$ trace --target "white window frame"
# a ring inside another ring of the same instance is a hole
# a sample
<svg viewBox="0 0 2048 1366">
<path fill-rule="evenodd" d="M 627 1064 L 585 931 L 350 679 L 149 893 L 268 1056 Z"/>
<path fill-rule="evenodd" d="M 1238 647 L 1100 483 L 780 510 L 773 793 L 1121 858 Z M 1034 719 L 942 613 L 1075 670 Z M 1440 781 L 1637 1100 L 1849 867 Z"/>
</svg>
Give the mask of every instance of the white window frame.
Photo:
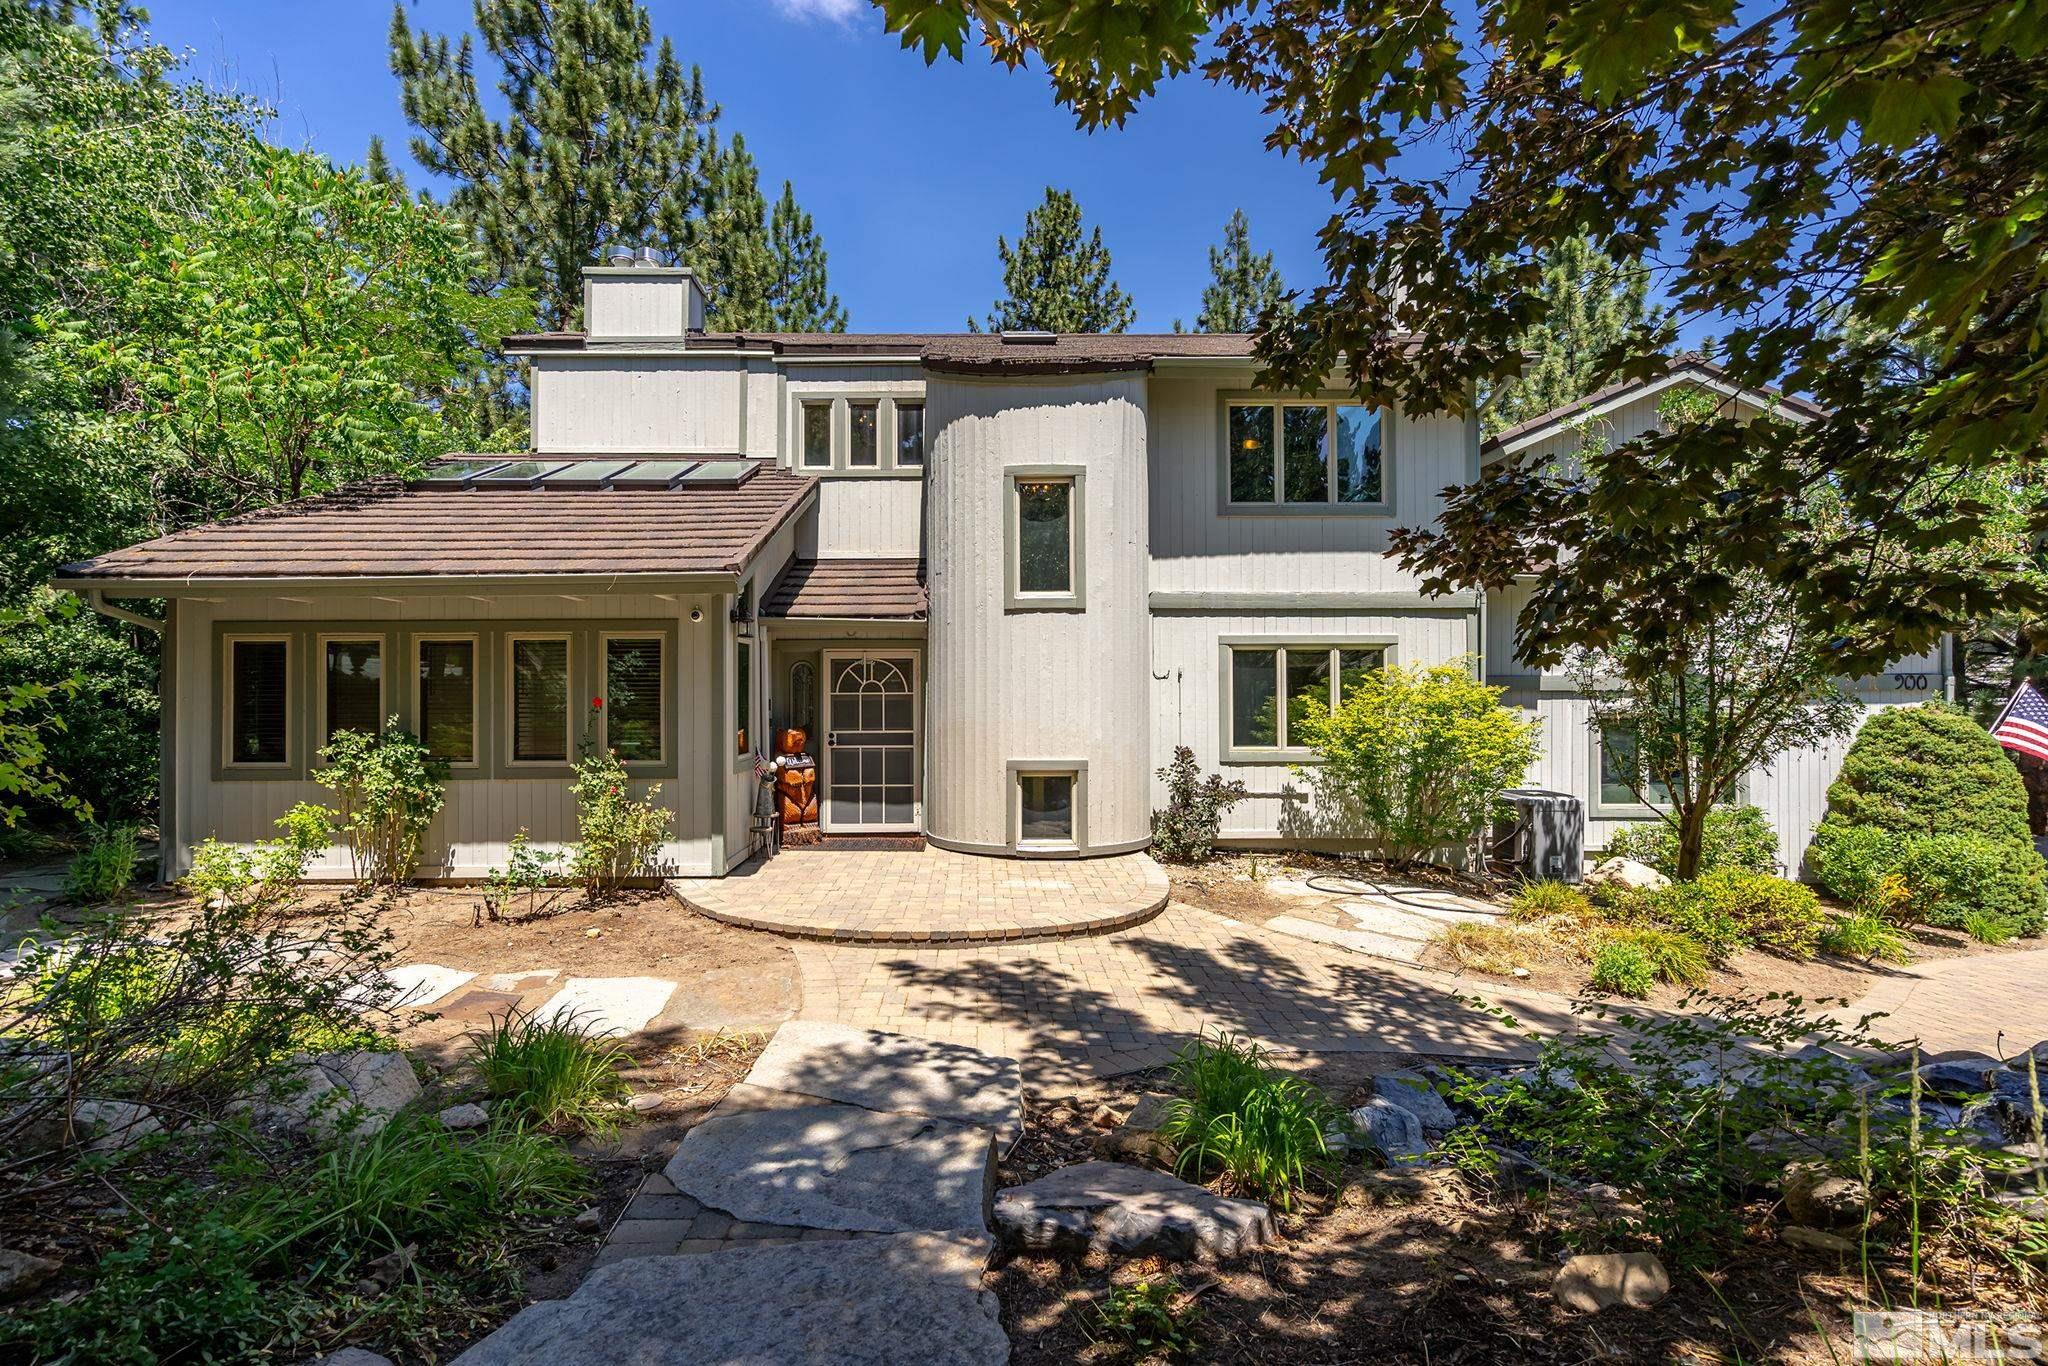
<svg viewBox="0 0 2048 1366">
<path fill-rule="evenodd" d="M 297 665 L 298 641 L 295 633 L 287 631 L 238 631 L 222 634 L 219 752 L 222 772 L 266 774 L 289 774 L 295 771 L 299 758 L 300 738 L 294 734 L 302 717 Z M 234 648 L 237 643 L 281 643 L 285 645 L 284 727 L 285 757 L 280 761 L 242 761 L 234 758 Z"/>
<path fill-rule="evenodd" d="M 485 770 L 486 737 L 482 704 L 482 675 L 488 658 L 480 633 L 473 631 L 418 632 L 411 636 L 409 678 L 410 720 L 424 747 L 426 743 L 421 673 L 425 645 L 466 641 L 472 648 L 471 708 L 472 724 L 472 756 L 468 761 L 445 760 L 452 772 L 477 773 Z"/>
<path fill-rule="evenodd" d="M 611 709 L 611 692 L 609 678 L 609 643 L 615 640 L 638 642 L 653 641 L 657 647 L 657 718 L 659 747 L 656 757 L 620 761 L 630 771 L 639 766 L 664 766 L 669 762 L 671 741 L 669 721 L 670 661 L 667 635 L 657 631 L 612 630 L 599 633 L 597 655 L 598 684 L 606 703 L 599 713 L 599 742 L 608 752 L 611 747 L 609 732 Z"/>
<path fill-rule="evenodd" d="M 1349 395 L 1326 394 L 1319 397 L 1282 397 L 1267 393 L 1222 394 L 1218 417 L 1218 487 L 1219 511 L 1225 515 L 1331 516 L 1387 516 L 1393 512 L 1394 412 L 1390 407 L 1377 407 L 1380 421 L 1380 496 L 1371 502 L 1339 502 L 1338 464 L 1335 455 L 1339 408 L 1364 408 L 1370 406 Z M 1230 430 L 1230 410 L 1242 407 L 1273 408 L 1272 453 L 1273 498 L 1265 501 L 1243 502 L 1233 500 L 1231 481 L 1232 457 Z M 1283 408 L 1321 408 L 1326 410 L 1324 466 L 1326 501 L 1309 503 L 1285 501 L 1285 426 Z"/>
<path fill-rule="evenodd" d="M 1225 763 L 1290 763 L 1316 762 L 1314 752 L 1306 746 L 1288 744 L 1286 694 L 1287 654 L 1292 651 L 1338 655 L 1345 651 L 1375 650 L 1380 652 L 1382 670 L 1394 662 L 1396 641 L 1389 636 L 1322 639 L 1295 637 L 1250 637 L 1232 636 L 1220 642 L 1221 752 Z M 1275 654 L 1276 743 L 1272 745 L 1240 745 L 1235 736 L 1235 658 L 1237 651 L 1269 651 Z M 1341 659 L 1331 658 L 1330 703 L 1333 710 L 1341 700 Z"/>
<path fill-rule="evenodd" d="M 1055 856 L 1070 855 L 1087 850 L 1087 761 L 1080 759 L 1041 759 L 1037 760 L 1011 760 L 1006 765 L 1008 816 L 1008 845 L 1019 856 Z M 1023 780 L 1028 777 L 1069 777 L 1072 781 L 1072 816 L 1069 838 L 1062 840 L 1026 840 L 1023 834 Z"/>
<path fill-rule="evenodd" d="M 1078 465 L 1007 466 L 1004 470 L 1004 571 L 1006 611 L 1086 611 L 1086 468 Z M 1021 588 L 1021 483 L 1065 482 L 1070 486 L 1068 526 L 1069 544 L 1069 587 L 1063 591 L 1026 591 Z"/>
<path fill-rule="evenodd" d="M 836 400 L 829 398 L 798 399 L 793 462 L 797 470 L 807 472 L 831 472 L 835 467 L 838 455 Z M 808 453 L 807 431 L 810 409 L 824 410 L 826 423 L 826 458 L 823 464 L 809 463 L 806 458 Z"/>
<path fill-rule="evenodd" d="M 501 709 L 503 761 L 507 770 L 562 769 L 573 763 L 576 751 L 575 702 L 577 698 L 576 642 L 572 632 L 564 630 L 532 630 L 516 629 L 503 631 L 498 663 L 503 681 Z M 564 645 L 565 677 L 563 711 L 564 733 L 564 753 L 561 758 L 519 759 L 516 752 L 517 680 L 514 656 L 517 644 L 524 642 L 560 642 Z"/>
<path fill-rule="evenodd" d="M 1661 817 L 1673 809 L 1669 803 L 1658 804 L 1634 800 L 1612 803 L 1605 800 L 1604 776 L 1606 745 L 1605 728 L 1595 721 L 1588 724 L 1591 740 L 1589 810 L 1594 818 L 1641 819 Z"/>
<path fill-rule="evenodd" d="M 839 388 L 824 392 L 799 391 L 790 395 L 787 421 L 791 432 L 789 466 L 796 473 L 839 478 L 923 478 L 929 459 L 929 430 L 927 426 L 923 446 L 924 462 L 917 465 L 901 465 L 896 461 L 900 432 L 897 417 L 898 403 L 930 411 L 923 392 L 901 392 L 894 388 L 875 386 Z M 876 407 L 876 464 L 856 466 L 851 463 L 852 406 L 858 404 Z M 804 464 L 804 425 L 808 408 L 827 409 L 830 456 L 825 464 Z"/>
<path fill-rule="evenodd" d="M 332 733 L 328 728 L 328 649 L 331 644 L 373 644 L 378 648 L 380 665 L 377 733 L 381 734 L 391 717 L 391 651 L 389 637 L 383 633 L 338 631 L 317 633 L 315 637 L 316 711 L 314 722 L 318 750 L 331 743 Z"/>
</svg>

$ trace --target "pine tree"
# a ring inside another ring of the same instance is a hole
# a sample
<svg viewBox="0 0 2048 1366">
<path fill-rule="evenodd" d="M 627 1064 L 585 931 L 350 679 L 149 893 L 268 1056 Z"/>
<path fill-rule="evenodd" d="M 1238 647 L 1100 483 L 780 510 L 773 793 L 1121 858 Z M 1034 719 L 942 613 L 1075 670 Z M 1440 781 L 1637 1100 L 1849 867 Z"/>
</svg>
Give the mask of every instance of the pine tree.
<svg viewBox="0 0 2048 1366">
<path fill-rule="evenodd" d="M 403 192 L 406 188 L 402 173 L 389 161 L 381 137 L 374 135 L 370 138 L 364 166 L 364 175 L 373 183 L 391 186 Z"/>
<path fill-rule="evenodd" d="M 1241 208 L 1234 210 L 1226 224 L 1223 244 L 1207 251 L 1212 282 L 1204 290 L 1196 330 L 1202 332 L 1244 333 L 1255 330 L 1262 314 L 1270 309 L 1282 315 L 1289 310 L 1284 283 L 1275 267 L 1272 252 L 1254 253 L 1250 245 L 1248 217 Z"/>
<path fill-rule="evenodd" d="M 636 0 L 477 0 L 474 18 L 484 49 L 502 69 L 496 86 L 508 109 L 502 122 L 486 113 L 476 79 L 474 41 L 412 31 L 402 3 L 395 5 L 390 33 L 392 71 L 401 81 L 403 114 L 420 133 L 410 141 L 414 158 L 428 171 L 456 182 L 449 203 L 472 224 L 488 266 L 499 281 L 532 291 L 542 328 L 574 327 L 581 306 L 581 271 L 611 241 L 650 245 L 675 255 L 687 242 L 689 222 L 705 208 L 704 141 L 719 112 L 707 102 L 697 68 L 685 76 L 667 38 L 649 67 L 650 20 Z"/>
<path fill-rule="evenodd" d="M 848 317 L 837 295 L 829 290 L 826 253 L 809 214 L 801 209 L 787 180 L 772 213 L 769 236 L 777 270 L 770 298 L 776 329 L 791 332 L 845 332 Z"/>
<path fill-rule="evenodd" d="M 1486 431 L 1494 432 L 1582 397 L 1589 391 L 1600 355 L 1606 348 L 1632 337 L 1647 337 L 1653 349 L 1669 343 L 1669 330 L 1661 310 L 1648 305 L 1649 273 L 1640 261 L 1618 262 L 1582 237 L 1567 242 L 1547 255 L 1539 292 L 1547 304 L 1544 321 L 1525 332 L 1520 346 L 1529 357 L 1520 378 L 1485 398 L 1481 414 Z"/>
<path fill-rule="evenodd" d="M 707 297 L 707 327 L 731 331 L 776 329 L 770 293 L 777 277 L 776 262 L 766 227 L 766 206 L 759 187 L 758 171 L 741 135 L 734 135 L 730 145 L 721 149 L 715 131 L 707 142 L 703 159 L 705 168 L 704 211 L 688 224 L 685 258 L 696 270 Z"/>
<path fill-rule="evenodd" d="M 1038 330 L 1075 333 L 1121 333 L 1135 320 L 1135 308 L 1129 296 L 1110 278 L 1111 261 L 1097 226 L 1084 241 L 1081 209 L 1072 193 L 1047 187 L 1043 204 L 1027 213 L 1024 228 L 1014 249 L 1004 237 L 997 240 L 1006 294 L 987 317 L 987 330 Z M 969 330 L 980 331 L 981 327 L 970 317 Z"/>
</svg>

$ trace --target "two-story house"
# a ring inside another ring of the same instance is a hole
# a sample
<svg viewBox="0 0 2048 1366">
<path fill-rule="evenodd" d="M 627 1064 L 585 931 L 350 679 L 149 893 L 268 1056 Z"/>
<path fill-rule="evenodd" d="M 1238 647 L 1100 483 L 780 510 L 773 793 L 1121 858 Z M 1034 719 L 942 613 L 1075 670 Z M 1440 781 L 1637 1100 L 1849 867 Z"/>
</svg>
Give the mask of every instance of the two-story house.
<svg viewBox="0 0 2048 1366">
<path fill-rule="evenodd" d="M 109 597 L 164 599 L 163 871 L 176 875 L 199 839 L 257 840 L 292 802 L 323 796 L 310 777 L 328 735 L 395 717 L 451 765 L 450 791 L 420 875 L 468 879 L 501 862 L 517 830 L 545 844 L 575 838 L 568 768 L 586 737 L 608 744 L 676 816 L 662 871 L 679 876 L 725 875 L 761 848 L 757 762 L 783 727 L 811 733 L 825 835 L 918 834 L 945 848 L 1000 856 L 1089 856 L 1144 848 L 1161 766 L 1182 743 L 1257 794 L 1228 815 L 1229 840 L 1299 845 L 1331 839 L 1291 768 L 1306 756 L 1288 726 L 1290 699 L 1338 700 L 1346 677 L 1388 662 L 1468 658 L 1546 720 L 1545 754 L 1528 781 L 1586 797 L 1594 846 L 1616 821 L 1638 817 L 1564 679 L 1526 676 L 1513 660 L 1513 598 L 1427 597 L 1387 553 L 1391 529 L 1436 518 L 1443 488 L 1562 435 L 1563 418 L 1530 424 L 1483 448 L 1475 419 L 1364 408 L 1338 387 L 1311 397 L 1256 392 L 1249 336 L 765 335 L 705 331 L 701 285 L 689 270 L 626 261 L 586 271 L 585 333 L 516 336 L 506 349 L 530 362 L 531 455 L 450 458 L 411 481 L 383 480 L 166 537 L 65 568 L 57 582 L 105 608 Z M 1838 753 L 1786 757 L 1753 782 L 1796 868 Z M 1584 412 L 1624 437 L 1654 418 L 1654 394 L 1628 390 L 1589 399 Z M 1948 678 L 1938 659 L 1901 666 L 1895 701 L 1942 695 Z M 339 849 L 318 871 L 346 873 Z"/>
</svg>

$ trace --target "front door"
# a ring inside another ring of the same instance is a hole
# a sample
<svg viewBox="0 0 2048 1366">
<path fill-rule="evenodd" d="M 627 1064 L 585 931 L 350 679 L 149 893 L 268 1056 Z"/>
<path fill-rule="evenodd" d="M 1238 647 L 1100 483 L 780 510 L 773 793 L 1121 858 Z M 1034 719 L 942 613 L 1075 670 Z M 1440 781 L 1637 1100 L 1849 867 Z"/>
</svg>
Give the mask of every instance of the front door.
<svg viewBox="0 0 2048 1366">
<path fill-rule="evenodd" d="M 827 684 L 826 729 L 820 810 L 823 833 L 914 832 L 920 829 L 918 741 L 919 697 L 916 654 L 900 651 L 827 652 L 824 659 Z"/>
</svg>

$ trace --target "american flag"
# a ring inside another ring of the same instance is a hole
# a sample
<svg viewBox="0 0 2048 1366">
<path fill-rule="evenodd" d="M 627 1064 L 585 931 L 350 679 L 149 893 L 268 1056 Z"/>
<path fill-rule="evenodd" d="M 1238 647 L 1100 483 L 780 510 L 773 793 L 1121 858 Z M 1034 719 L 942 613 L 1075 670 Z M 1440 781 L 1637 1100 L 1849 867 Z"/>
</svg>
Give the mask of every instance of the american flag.
<svg viewBox="0 0 2048 1366">
<path fill-rule="evenodd" d="M 2048 761 L 2048 698 L 2032 680 L 2021 683 L 1992 728 L 1991 733 L 2003 747 Z"/>
</svg>

